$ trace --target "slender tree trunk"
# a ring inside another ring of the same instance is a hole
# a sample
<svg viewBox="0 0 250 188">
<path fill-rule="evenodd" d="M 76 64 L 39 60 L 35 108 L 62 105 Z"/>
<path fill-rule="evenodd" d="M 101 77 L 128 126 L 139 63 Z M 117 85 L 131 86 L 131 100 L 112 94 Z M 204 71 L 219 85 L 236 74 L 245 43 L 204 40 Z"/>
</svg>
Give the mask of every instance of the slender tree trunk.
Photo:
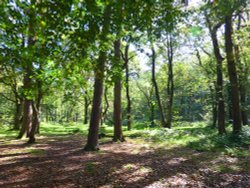
<svg viewBox="0 0 250 188">
<path fill-rule="evenodd" d="M 107 113 L 109 108 L 109 103 L 107 94 L 108 92 L 108 87 L 105 87 L 104 90 L 104 95 L 105 105 L 104 110 L 102 114 L 102 120 L 101 125 L 104 125 L 102 124 L 106 122 Z"/>
<path fill-rule="evenodd" d="M 90 121 L 90 125 L 88 135 L 87 143 L 84 149 L 84 150 L 89 151 L 94 151 L 99 149 L 98 141 L 98 137 L 99 127 L 101 115 L 101 108 L 103 89 L 104 71 L 106 59 L 106 51 L 100 50 L 100 52 L 97 67 L 95 71 L 95 75 L 94 92 L 92 103 L 92 108 Z M 105 10 L 104 14 L 104 18 L 103 29 L 100 37 L 104 43 L 107 39 L 107 35 L 109 32 L 110 25 L 111 7 L 112 6 L 108 5 Z"/>
<path fill-rule="evenodd" d="M 239 82 L 240 96 L 241 108 L 242 124 L 244 125 L 248 125 L 248 119 L 247 110 L 246 105 L 247 107 L 246 100 L 246 89 L 245 84 L 244 84 L 247 79 L 247 74 L 241 61 L 240 54 L 240 49 L 239 44 L 235 44 L 234 47 L 235 51 L 236 63 L 238 64 L 240 72 L 239 73 Z M 239 31 L 241 27 L 241 15 L 239 12 L 238 19 L 237 30 Z M 240 42 L 240 37 L 238 37 L 237 38 Z"/>
<path fill-rule="evenodd" d="M 115 76 L 114 91 L 114 136 L 113 141 L 124 141 L 124 138 L 122 132 L 122 126 L 121 117 L 122 119 L 121 110 L 121 92 L 122 88 L 121 83 L 121 76 L 119 73 L 122 71 L 122 67 L 120 61 L 121 61 L 120 48 L 121 45 L 120 40 L 116 40 L 114 43 L 115 58 L 115 62 L 114 67 L 118 69 L 116 70 L 120 70 L 118 73 L 118 75 Z"/>
<path fill-rule="evenodd" d="M 40 133 L 41 116 L 41 105 L 43 96 L 42 89 L 42 82 L 40 81 L 38 81 L 38 94 L 36 103 L 33 105 L 37 105 L 35 106 L 36 108 L 36 113 L 34 113 L 36 121 L 36 128 L 35 133 Z M 56 119 L 56 114 L 55 117 Z"/>
<path fill-rule="evenodd" d="M 212 108 L 212 128 L 216 128 L 217 118 L 217 112 L 218 114 L 217 109 L 217 96 L 216 96 L 217 94 L 215 93 L 216 89 L 216 83 L 214 83 L 214 90 L 211 85 L 210 87 L 211 98 L 212 102 L 211 101 Z"/>
<path fill-rule="evenodd" d="M 127 106 L 127 126 L 128 130 L 131 130 L 132 119 L 131 116 L 131 100 L 130 95 L 129 80 L 129 64 L 128 66 L 129 59 L 128 54 L 129 50 L 129 46 L 128 44 L 125 48 L 125 63 L 126 79 L 126 90 Z"/>
<path fill-rule="evenodd" d="M 155 127 L 155 107 L 152 97 L 151 98 L 150 102 L 149 100 L 150 114 L 150 125 L 151 127 Z"/>
<path fill-rule="evenodd" d="M 235 62 L 235 58 L 233 48 L 232 33 L 233 35 L 232 26 L 232 17 L 233 16 L 229 15 L 225 17 L 225 44 L 227 61 L 229 78 L 232 91 L 231 94 L 232 102 L 233 128 L 233 133 L 237 134 L 241 132 L 242 124 L 241 115 L 241 111 L 239 95 L 239 88 L 237 74 L 236 66 Z"/>
<path fill-rule="evenodd" d="M 246 90 L 244 85 L 241 85 L 240 88 L 241 99 L 242 109 L 241 108 L 242 121 L 243 125 L 248 125 L 248 118 L 247 109 L 246 104 L 247 106 L 246 94 Z"/>
<path fill-rule="evenodd" d="M 168 56 L 168 76 L 167 93 L 168 97 L 167 112 L 166 127 L 171 128 L 172 126 L 172 115 L 173 117 L 172 110 L 173 103 L 174 91 L 174 86 L 173 69 L 173 49 L 172 38 L 170 34 L 168 37 Z"/>
<path fill-rule="evenodd" d="M 87 124 L 88 122 L 88 111 L 89 103 L 88 98 L 85 94 L 84 99 L 84 124 Z"/>
<path fill-rule="evenodd" d="M 13 130 L 19 130 L 20 128 L 20 122 L 22 114 L 22 105 L 20 101 L 16 101 L 15 106 L 16 109 L 14 118 L 14 125 Z"/>
<path fill-rule="evenodd" d="M 155 93 L 159 109 L 160 112 L 161 122 L 162 127 L 169 128 L 171 128 L 167 126 L 164 115 L 162 106 L 160 96 L 158 87 L 155 75 L 155 61 L 156 57 L 155 56 L 155 51 L 153 46 L 152 49 L 152 81 L 155 91 Z"/>
<path fill-rule="evenodd" d="M 225 124 L 225 106 L 223 90 L 223 71 L 222 66 L 223 68 L 223 62 L 224 58 L 222 56 L 220 52 L 220 49 L 217 37 L 217 31 L 221 25 L 221 23 L 217 24 L 216 26 L 212 27 L 209 19 L 207 15 L 206 17 L 209 27 L 209 29 L 212 41 L 214 54 L 216 59 L 217 64 L 216 67 L 217 80 L 216 81 L 216 90 L 217 110 L 217 116 L 218 130 L 219 134 L 224 134 L 226 133 Z"/>
</svg>

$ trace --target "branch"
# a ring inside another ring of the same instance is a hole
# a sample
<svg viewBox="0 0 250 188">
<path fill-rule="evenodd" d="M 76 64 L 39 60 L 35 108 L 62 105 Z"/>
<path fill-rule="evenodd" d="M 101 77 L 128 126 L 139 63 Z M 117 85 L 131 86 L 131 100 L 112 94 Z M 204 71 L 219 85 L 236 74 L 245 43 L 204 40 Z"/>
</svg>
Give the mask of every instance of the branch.
<svg viewBox="0 0 250 188">
<path fill-rule="evenodd" d="M 16 103 L 16 101 L 4 95 L 4 93 L 0 93 L 1 96 L 6 99 L 14 103 Z"/>
</svg>

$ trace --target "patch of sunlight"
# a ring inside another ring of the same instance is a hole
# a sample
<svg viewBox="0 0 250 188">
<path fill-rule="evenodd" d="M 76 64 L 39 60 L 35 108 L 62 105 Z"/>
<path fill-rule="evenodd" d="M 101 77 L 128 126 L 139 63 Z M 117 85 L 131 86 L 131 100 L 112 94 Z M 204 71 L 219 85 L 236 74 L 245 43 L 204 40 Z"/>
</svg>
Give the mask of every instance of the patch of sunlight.
<svg viewBox="0 0 250 188">
<path fill-rule="evenodd" d="M 0 156 L 5 155 L 11 155 L 24 153 L 27 152 L 23 149 L 12 149 L 8 150 L 4 150 L 4 151 L 0 153 Z"/>
<path fill-rule="evenodd" d="M 143 174 L 147 174 L 153 172 L 153 169 L 149 167 L 142 166 L 141 168 L 140 166 L 139 172 Z"/>
<path fill-rule="evenodd" d="M 237 158 L 224 155 L 218 157 L 212 161 L 211 162 L 212 164 L 223 163 L 227 163 L 225 162 L 230 163 L 238 163 L 239 161 L 239 159 Z"/>
<path fill-rule="evenodd" d="M 232 164 L 229 165 L 225 164 L 219 164 L 217 165 L 213 165 L 212 168 L 213 169 L 216 171 L 223 173 L 229 173 L 240 172 L 242 169 L 240 166 Z"/>
<path fill-rule="evenodd" d="M 150 175 L 149 174 L 153 172 L 153 170 L 149 167 L 145 167 L 143 166 L 133 172 L 128 174 L 127 176 L 126 174 L 126 182 L 132 183 L 133 182 L 141 181 L 142 180 L 146 177 Z"/>
<path fill-rule="evenodd" d="M 129 170 L 135 169 L 138 167 L 134 164 L 126 164 L 122 166 L 122 169 Z"/>
<path fill-rule="evenodd" d="M 3 157 L 5 158 L 0 158 L 0 166 L 1 168 L 1 164 L 7 165 L 16 163 L 17 161 L 17 157 Z"/>
<path fill-rule="evenodd" d="M 170 159 L 167 163 L 170 165 L 177 165 L 187 160 L 188 159 L 182 158 L 184 157 L 180 157 L 178 158 L 174 158 Z"/>
</svg>

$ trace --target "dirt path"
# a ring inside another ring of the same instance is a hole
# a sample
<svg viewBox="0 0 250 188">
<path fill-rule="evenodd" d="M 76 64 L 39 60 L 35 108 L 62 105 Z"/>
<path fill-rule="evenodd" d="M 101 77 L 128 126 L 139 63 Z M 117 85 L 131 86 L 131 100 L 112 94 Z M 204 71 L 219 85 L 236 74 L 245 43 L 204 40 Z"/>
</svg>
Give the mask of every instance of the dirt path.
<svg viewBox="0 0 250 188">
<path fill-rule="evenodd" d="M 111 187 L 197 187 L 233 187 L 237 188 L 244 187 L 250 187 L 250 162 L 248 158 L 241 159 L 225 156 L 216 153 L 198 152 L 186 148 L 164 149 L 161 148 L 155 149 L 146 144 L 137 144 L 131 141 L 123 143 L 115 143 L 107 142 L 101 144 L 101 151 L 97 152 L 84 152 L 82 149 L 85 143 L 81 136 L 77 135 L 72 135 L 67 137 L 45 138 L 39 138 L 38 143 L 34 145 L 26 145 L 19 141 L 6 144 L 0 143 L 0 187 L 6 188 L 11 187 L 45 187 L 43 188 L 58 187 L 64 188 L 73 187 L 87 187 L 91 188 L 98 187 L 106 188 Z"/>
</svg>

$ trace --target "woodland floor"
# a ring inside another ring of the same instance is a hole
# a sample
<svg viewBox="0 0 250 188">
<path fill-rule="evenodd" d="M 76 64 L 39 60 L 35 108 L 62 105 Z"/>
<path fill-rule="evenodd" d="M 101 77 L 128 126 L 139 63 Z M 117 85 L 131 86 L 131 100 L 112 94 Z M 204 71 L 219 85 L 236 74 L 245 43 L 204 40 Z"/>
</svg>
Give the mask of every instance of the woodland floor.
<svg viewBox="0 0 250 188">
<path fill-rule="evenodd" d="M 232 157 L 214 152 L 199 152 L 186 147 L 170 148 L 165 148 L 153 147 L 146 143 L 141 142 L 139 143 L 129 139 L 125 142 L 121 143 L 113 143 L 104 139 L 100 146 L 102 150 L 95 152 L 87 152 L 83 151 L 83 147 L 86 140 L 78 134 L 53 137 L 39 137 L 36 144 L 32 145 L 24 144 L 24 140 L 20 141 L 13 141 L 0 140 L 0 187 L 6 188 L 11 187 L 59 187 L 63 188 L 74 187 L 87 187 L 91 188 L 98 187 L 104 188 L 113 187 L 145 187 L 149 188 L 158 187 L 232 187 L 238 188 L 243 187 L 250 187 L 250 159 Z"/>
</svg>

